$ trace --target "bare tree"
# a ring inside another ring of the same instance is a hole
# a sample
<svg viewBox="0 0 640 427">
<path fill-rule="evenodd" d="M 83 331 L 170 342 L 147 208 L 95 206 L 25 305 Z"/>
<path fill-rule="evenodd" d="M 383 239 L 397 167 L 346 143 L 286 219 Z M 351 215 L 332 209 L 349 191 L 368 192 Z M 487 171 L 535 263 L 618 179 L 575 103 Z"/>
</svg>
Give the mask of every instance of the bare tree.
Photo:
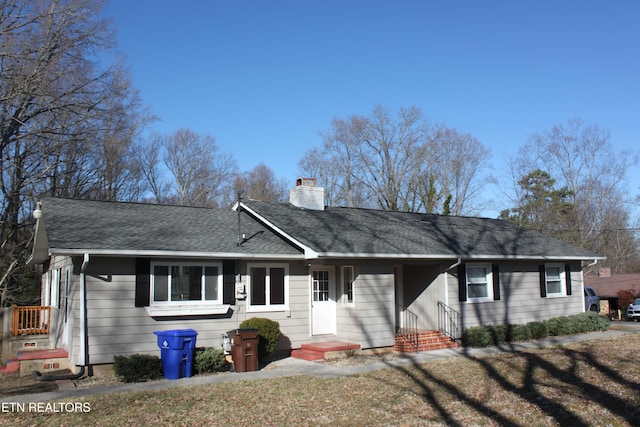
<svg viewBox="0 0 640 427">
<path fill-rule="evenodd" d="M 25 262 L 29 249 L 32 222 L 29 216 L 36 198 L 44 194 L 81 197 L 128 198 L 136 197 L 136 171 L 130 161 L 130 142 L 145 122 L 137 93 L 131 86 L 122 63 L 117 61 L 112 66 L 102 69 L 98 67 L 97 54 L 106 52 L 113 44 L 112 33 L 106 21 L 99 18 L 102 2 L 91 0 L 44 0 L 40 1 L 0 0 L 0 186 L 2 253 L 0 267 L 3 287 L 14 286 L 26 276 Z M 11 303 L 14 295 L 3 299 L 2 304 Z"/>
<path fill-rule="evenodd" d="M 625 197 L 628 193 L 626 181 L 629 169 L 639 164 L 638 153 L 627 151 L 615 152 L 610 144 L 610 132 L 595 125 L 588 125 L 579 119 L 571 119 L 565 124 L 555 125 L 551 129 L 532 135 L 529 140 L 520 150 L 515 164 L 530 170 L 539 169 L 556 178 L 559 186 L 566 187 L 578 214 L 575 222 L 572 243 L 588 248 L 608 257 L 607 262 L 617 271 L 625 271 L 625 265 L 635 265 L 638 254 L 638 243 L 630 231 L 629 217 L 623 206 L 630 201 Z"/>
<path fill-rule="evenodd" d="M 194 206 L 209 207 L 228 206 L 234 199 L 233 192 L 236 175 L 237 165 L 232 155 L 220 152 L 214 138 L 210 135 L 202 135 L 188 129 L 184 128 L 167 135 L 154 134 L 146 146 L 138 145 L 138 164 L 146 178 L 148 187 L 157 202 Z"/>
<path fill-rule="evenodd" d="M 430 169 L 435 176 L 434 180 L 437 184 L 437 190 L 440 194 L 438 198 L 441 202 L 440 209 L 454 215 L 468 214 L 478 206 L 473 205 L 478 199 L 483 188 L 488 182 L 489 178 L 483 175 L 488 165 L 488 160 L 490 156 L 490 150 L 483 145 L 478 139 L 469 134 L 463 134 L 453 128 L 438 126 L 435 132 L 435 137 L 430 141 L 428 150 L 431 154 L 428 158 Z"/>
<path fill-rule="evenodd" d="M 390 210 L 421 211 L 461 214 L 472 209 L 468 205 L 481 188 L 482 179 L 480 175 L 490 153 L 475 137 L 444 126 L 431 126 L 417 107 L 401 108 L 394 118 L 385 108 L 377 106 L 369 117 L 353 116 L 343 119 L 337 118 L 332 121 L 330 130 L 323 134 L 324 142 L 321 149 L 316 148 L 309 151 L 299 165 L 305 173 L 319 172 L 318 176 L 329 193 L 327 202 L 349 206 L 374 207 Z"/>
<path fill-rule="evenodd" d="M 288 195 L 288 186 L 286 182 L 276 177 L 272 169 L 262 163 L 247 172 L 238 176 L 235 187 L 237 191 L 244 191 L 247 198 L 257 200 L 266 201 L 281 202 L 286 200 Z"/>
</svg>

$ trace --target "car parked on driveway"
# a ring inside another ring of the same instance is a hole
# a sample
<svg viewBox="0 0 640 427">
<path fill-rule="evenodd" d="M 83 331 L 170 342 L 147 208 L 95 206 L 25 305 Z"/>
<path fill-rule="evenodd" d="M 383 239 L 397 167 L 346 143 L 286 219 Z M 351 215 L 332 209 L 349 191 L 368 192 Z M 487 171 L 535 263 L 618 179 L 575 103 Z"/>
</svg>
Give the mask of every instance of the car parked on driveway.
<svg viewBox="0 0 640 427">
<path fill-rule="evenodd" d="M 627 310 L 627 319 L 629 320 L 633 320 L 638 321 L 640 318 L 640 298 L 638 298 L 634 300 L 632 304 L 630 304 Z"/>
<path fill-rule="evenodd" d="M 592 311 L 598 313 L 600 312 L 600 300 L 593 288 L 586 286 L 584 287 L 585 307 L 585 311 Z"/>
</svg>

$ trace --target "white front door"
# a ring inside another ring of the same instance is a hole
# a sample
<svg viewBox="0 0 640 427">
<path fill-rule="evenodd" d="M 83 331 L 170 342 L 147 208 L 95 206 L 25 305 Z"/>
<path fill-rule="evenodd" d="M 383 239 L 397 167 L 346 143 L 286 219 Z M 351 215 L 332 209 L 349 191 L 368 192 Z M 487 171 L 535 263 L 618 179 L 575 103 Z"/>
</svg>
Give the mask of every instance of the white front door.
<svg viewBox="0 0 640 427">
<path fill-rule="evenodd" d="M 336 305 L 335 288 L 334 269 L 329 267 L 315 267 L 310 270 L 311 288 L 311 315 L 312 335 L 331 334 L 336 334 Z"/>
</svg>

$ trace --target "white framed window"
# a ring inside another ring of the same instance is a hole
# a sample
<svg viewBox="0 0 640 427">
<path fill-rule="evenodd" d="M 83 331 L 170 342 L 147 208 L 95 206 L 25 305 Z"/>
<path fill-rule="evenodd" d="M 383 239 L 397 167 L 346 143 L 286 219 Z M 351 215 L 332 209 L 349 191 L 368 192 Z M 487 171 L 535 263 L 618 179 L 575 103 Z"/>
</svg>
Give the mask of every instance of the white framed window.
<svg viewBox="0 0 640 427">
<path fill-rule="evenodd" d="M 467 301 L 472 302 L 476 302 L 493 301 L 493 285 L 492 269 L 490 264 L 474 264 L 466 264 L 466 275 L 467 297 Z"/>
<path fill-rule="evenodd" d="M 151 263 L 151 296 L 150 301 L 151 305 L 192 304 L 220 304 L 222 300 L 222 288 L 223 282 L 222 267 L 221 263 Z"/>
<path fill-rule="evenodd" d="M 354 306 L 354 266 L 341 266 L 341 282 L 342 296 L 341 300 L 343 305 L 348 306 Z"/>
<path fill-rule="evenodd" d="M 254 263 L 247 266 L 248 276 L 247 274 L 248 283 L 247 285 L 248 311 L 279 311 L 288 309 L 289 305 L 289 277 L 288 264 L 258 263 Z"/>
<path fill-rule="evenodd" d="M 545 264 L 545 275 L 546 297 L 550 298 L 566 296 L 565 279 L 565 269 L 563 264 L 557 263 Z"/>
</svg>

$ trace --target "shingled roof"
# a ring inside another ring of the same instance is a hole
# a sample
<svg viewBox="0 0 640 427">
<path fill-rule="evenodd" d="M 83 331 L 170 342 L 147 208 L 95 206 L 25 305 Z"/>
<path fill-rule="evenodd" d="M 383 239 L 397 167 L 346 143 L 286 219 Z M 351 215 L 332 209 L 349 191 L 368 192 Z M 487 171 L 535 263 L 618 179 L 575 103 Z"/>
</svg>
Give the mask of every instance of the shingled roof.
<svg viewBox="0 0 640 427">
<path fill-rule="evenodd" d="M 228 209 L 215 209 L 135 203 L 112 202 L 55 198 L 46 198 L 41 201 L 42 217 L 37 227 L 36 243 L 33 256 L 34 262 L 40 262 L 49 255 L 41 252 L 73 254 L 91 253 L 133 255 L 161 255 L 192 256 L 277 257 L 290 258 L 301 257 L 301 250 L 281 238 L 253 219 L 245 213 L 241 213 L 241 233 L 246 237 L 242 245 L 238 247 L 238 213 Z"/>
<path fill-rule="evenodd" d="M 517 259 L 593 260 L 602 258 L 594 253 L 501 220 L 471 217 L 462 217 L 341 207 L 329 207 L 324 210 L 312 210 L 299 208 L 292 205 L 257 201 L 249 201 L 244 206 L 249 210 L 321 257 L 383 257 L 441 259 L 456 258 Z"/>
<path fill-rule="evenodd" d="M 37 225 L 32 262 L 43 262 L 52 254 L 94 254 L 140 256 L 184 256 L 244 258 L 321 258 L 502 259 L 589 260 L 603 259 L 591 252 L 500 220 L 470 217 L 459 217 L 353 208 L 331 207 L 321 210 L 302 209 L 289 204 L 249 201 L 242 204 L 240 210 L 242 245 L 238 246 L 238 213 L 229 209 L 216 209 L 161 205 L 51 198 L 41 200 L 42 216 Z"/>
</svg>

